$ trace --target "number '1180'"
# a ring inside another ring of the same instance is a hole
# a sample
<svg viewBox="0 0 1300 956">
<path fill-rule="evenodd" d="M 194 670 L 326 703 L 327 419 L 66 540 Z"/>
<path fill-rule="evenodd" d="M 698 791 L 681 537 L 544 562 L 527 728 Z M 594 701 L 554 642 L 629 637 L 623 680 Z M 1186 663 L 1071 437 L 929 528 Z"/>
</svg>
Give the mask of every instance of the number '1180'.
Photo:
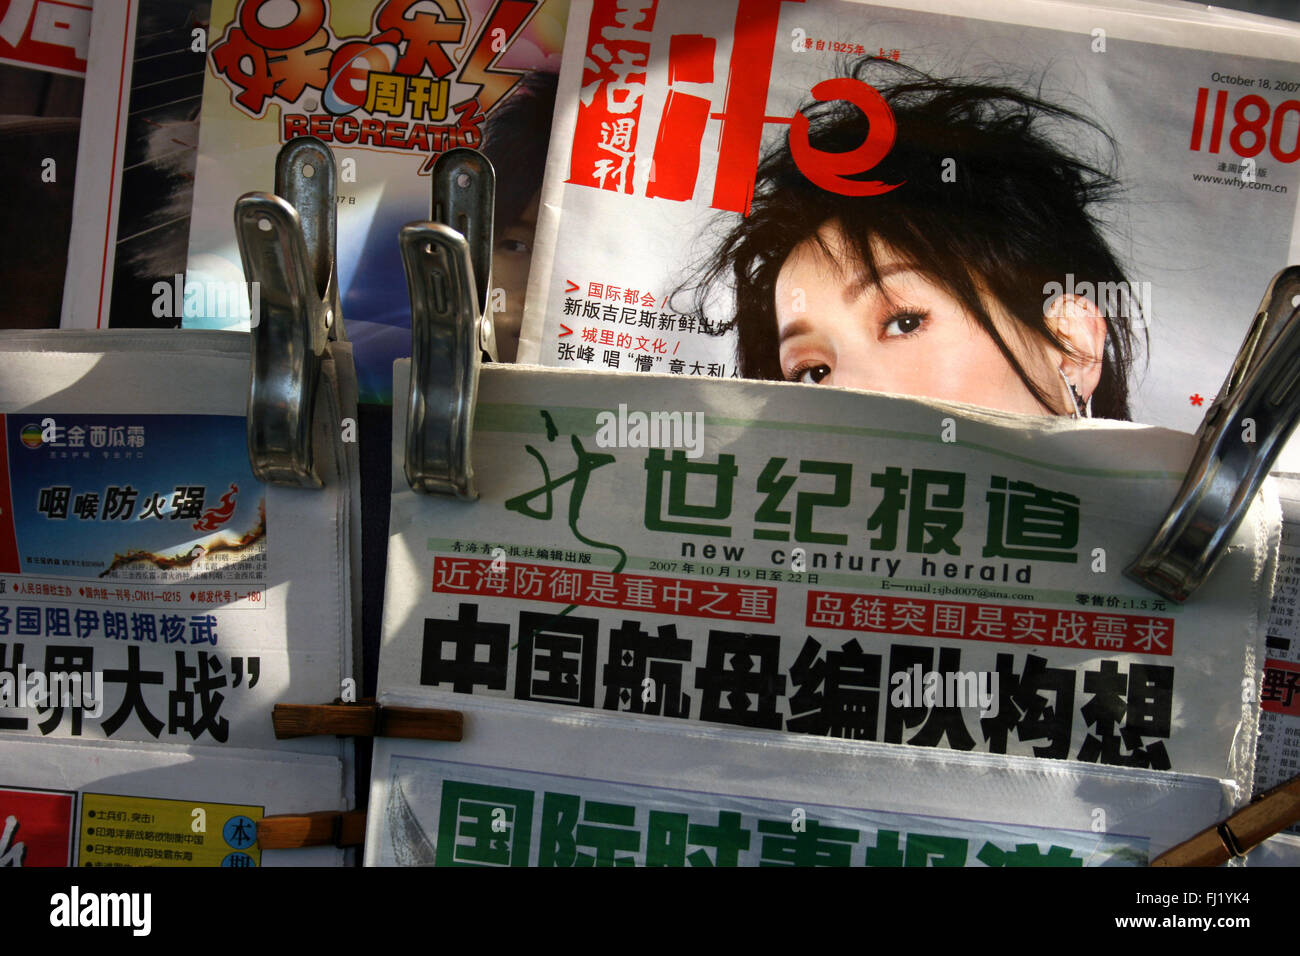
<svg viewBox="0 0 1300 956">
<path fill-rule="evenodd" d="M 1228 143 L 1233 153 L 1243 158 L 1256 157 L 1267 146 L 1272 156 L 1281 163 L 1290 163 L 1300 158 L 1300 100 L 1288 99 L 1272 110 L 1266 98 L 1255 94 L 1249 94 L 1238 97 L 1231 110 L 1232 125 L 1228 135 Z M 1207 112 L 1210 112 L 1207 152 L 1219 154 L 1226 122 L 1230 91 L 1221 89 L 1215 92 L 1212 111 L 1209 106 L 1210 90 L 1203 87 L 1198 89 L 1190 146 L 1191 151 L 1200 151 L 1206 138 Z M 1295 117 L 1289 131 L 1290 148 L 1286 148 L 1283 139 L 1288 115 Z"/>
</svg>

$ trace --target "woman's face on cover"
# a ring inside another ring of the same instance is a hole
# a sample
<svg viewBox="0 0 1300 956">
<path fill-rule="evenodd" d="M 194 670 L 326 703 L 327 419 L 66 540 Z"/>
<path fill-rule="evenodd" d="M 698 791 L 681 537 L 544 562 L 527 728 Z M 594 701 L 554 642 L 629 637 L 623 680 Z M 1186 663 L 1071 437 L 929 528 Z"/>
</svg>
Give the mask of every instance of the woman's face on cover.
<svg viewBox="0 0 1300 956">
<path fill-rule="evenodd" d="M 954 401 L 1014 412 L 1042 415 L 1058 414 L 1038 401 L 994 342 L 963 306 L 931 279 L 913 269 L 882 243 L 873 249 L 883 284 L 878 286 L 839 264 L 853 261 L 837 224 L 829 223 L 818 233 L 832 257 L 811 239 L 796 247 L 780 270 L 775 293 L 781 370 L 786 381 L 826 384 Z M 1070 407 L 1059 372 L 1060 352 L 1018 333 L 1017 324 L 994 300 L 984 302 L 1002 337 L 1027 373 L 1048 396 L 1061 396 L 1062 405 Z"/>
</svg>

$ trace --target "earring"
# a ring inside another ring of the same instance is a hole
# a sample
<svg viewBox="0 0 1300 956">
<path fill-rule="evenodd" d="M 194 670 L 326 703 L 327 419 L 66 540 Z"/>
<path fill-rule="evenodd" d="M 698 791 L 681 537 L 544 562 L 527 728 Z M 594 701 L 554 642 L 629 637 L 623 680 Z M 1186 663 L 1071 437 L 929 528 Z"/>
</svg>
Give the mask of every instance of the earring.
<svg viewBox="0 0 1300 956">
<path fill-rule="evenodd" d="M 1070 382 L 1063 369 L 1058 369 L 1067 387 L 1069 396 L 1074 408 L 1071 417 L 1076 419 L 1081 418 L 1092 418 L 1091 395 L 1085 401 L 1076 387 Z"/>
</svg>

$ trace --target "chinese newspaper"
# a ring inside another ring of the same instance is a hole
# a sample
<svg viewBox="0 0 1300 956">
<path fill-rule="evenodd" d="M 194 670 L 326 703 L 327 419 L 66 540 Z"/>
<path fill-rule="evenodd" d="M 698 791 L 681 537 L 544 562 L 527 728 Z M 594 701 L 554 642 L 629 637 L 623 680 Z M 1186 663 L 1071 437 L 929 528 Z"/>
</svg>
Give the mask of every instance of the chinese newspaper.
<svg viewBox="0 0 1300 956">
<path fill-rule="evenodd" d="M 482 497 L 473 503 L 420 496 L 401 485 L 401 451 L 396 456 L 379 692 L 416 693 L 428 689 L 642 715 L 666 721 L 1210 776 L 1249 790 L 1258 717 L 1259 668 L 1280 523 L 1276 498 L 1266 490 L 1204 588 L 1183 607 L 1165 601 L 1124 578 L 1122 570 L 1142 549 L 1181 481 L 1192 437 L 1153 427 L 1013 416 L 909 398 L 751 382 L 694 383 L 670 376 L 621 378 L 603 374 L 489 366 L 483 371 L 472 454 Z"/>
<path fill-rule="evenodd" d="M 343 808 L 352 746 L 332 737 L 276 741 L 269 716 L 276 702 L 315 703 L 345 696 L 353 679 L 350 460 L 343 450 L 318 439 L 316 449 L 327 487 L 316 492 L 262 485 L 250 470 L 245 412 L 249 362 L 247 335 L 215 332 L 10 333 L 0 338 L 0 749 L 3 787 L 58 792 L 37 803 L 70 807 L 77 820 L 59 852 L 82 861 L 136 864 L 257 865 L 248 828 L 261 813 Z M 340 421 L 350 400 L 345 358 L 329 362 L 318 404 L 323 420 Z M 16 812 L 8 849 L 42 833 L 36 799 L 24 797 L 35 817 Z M 205 843 L 188 825 L 193 806 L 212 816 Z M 220 834 L 221 814 L 246 821 L 235 843 Z M 12 805 L 11 790 L 2 790 L 0 808 Z M 331 849 L 322 860 L 339 862 L 342 854 Z M 235 794 L 234 779 L 249 786 Z"/>
<path fill-rule="evenodd" d="M 574 711 L 441 693 L 415 698 L 385 698 L 385 703 L 457 708 L 466 715 L 466 740 L 455 743 L 386 739 L 378 741 L 366 844 L 368 865 L 507 866 L 758 866 L 979 867 L 1144 865 L 1169 847 L 1228 812 L 1231 788 L 1212 778 L 1134 770 L 1118 775 L 1106 768 L 1057 763 L 1047 772 L 1040 761 L 791 737 L 778 740 L 750 731 L 715 729 L 706 734 L 647 718 Z"/>
</svg>

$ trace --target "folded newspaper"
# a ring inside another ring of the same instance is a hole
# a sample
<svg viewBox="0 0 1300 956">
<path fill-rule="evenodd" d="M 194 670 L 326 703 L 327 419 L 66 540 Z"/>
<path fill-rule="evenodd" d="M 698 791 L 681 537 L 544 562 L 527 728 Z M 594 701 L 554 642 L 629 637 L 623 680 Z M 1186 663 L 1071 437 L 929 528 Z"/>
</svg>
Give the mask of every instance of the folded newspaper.
<svg viewBox="0 0 1300 956">
<path fill-rule="evenodd" d="M 706 729 L 643 718 L 440 694 L 383 698 L 384 704 L 455 707 L 465 715 L 465 738 L 457 743 L 388 739 L 377 740 L 366 844 L 367 865 L 508 866 L 757 866 L 979 867 L 1144 865 L 1160 853 L 1229 812 L 1234 788 L 1213 778 L 1011 758 L 772 735 L 736 729 Z"/>
<path fill-rule="evenodd" d="M 1297 598 L 1300 594 L 1300 476 L 1292 474 L 1273 477 L 1284 518 L 1272 605 L 1268 621 L 1259 689 L 1261 702 L 1260 727 L 1254 793 L 1263 793 L 1300 775 L 1300 617 L 1297 613 Z M 1248 857 L 1249 865 L 1300 865 L 1300 825 L 1293 825 L 1287 833 L 1271 839 Z"/>
<path fill-rule="evenodd" d="M 332 846 L 292 850 L 261 850 L 257 840 L 257 823 L 265 815 L 308 811 L 341 804 L 339 761 L 333 756 L 210 747 L 200 752 L 178 745 L 140 745 L 101 739 L 12 738 L 0 745 L 4 763 L 0 802 L 0 866 L 326 866 L 342 864 L 345 854 Z"/>
<path fill-rule="evenodd" d="M 37 803 L 12 791 L 58 791 L 81 823 L 55 831 L 63 855 L 88 863 L 255 865 L 259 860 L 248 823 L 265 813 L 346 808 L 351 798 L 351 746 L 331 737 L 276 741 L 270 715 L 276 702 L 317 703 L 355 692 L 351 557 L 355 448 L 336 441 L 355 395 L 345 346 L 327 363 L 318 400 L 321 428 L 315 444 L 326 487 L 316 492 L 262 485 L 250 471 L 245 413 L 248 398 L 249 338 L 236 332 L 5 333 L 0 338 L 0 782 L 0 813 L 7 823 L 5 853 L 47 836 Z M 220 836 L 217 804 L 242 806 L 236 843 Z M 202 853 L 188 814 L 205 806 L 213 833 Z M 341 851 L 297 859 L 341 862 Z M 105 819 L 121 823 L 106 840 Z"/>
<path fill-rule="evenodd" d="M 775 383 L 697 382 L 659 375 L 635 377 L 493 366 L 483 370 L 471 455 L 482 498 L 472 503 L 415 494 L 402 483 L 402 442 L 397 441 L 379 692 L 414 695 L 427 688 L 654 717 L 668 723 L 772 731 L 1223 778 L 1249 792 L 1259 714 L 1260 662 L 1280 526 L 1276 496 L 1266 487 L 1205 587 L 1182 607 L 1143 590 L 1120 573 L 1156 528 L 1182 479 L 1193 438 L 1160 428 L 1003 414 L 945 403 Z M 406 388 L 406 362 L 398 362 L 395 389 Z M 398 404 L 393 434 L 404 435 L 404 412 Z"/>
</svg>

